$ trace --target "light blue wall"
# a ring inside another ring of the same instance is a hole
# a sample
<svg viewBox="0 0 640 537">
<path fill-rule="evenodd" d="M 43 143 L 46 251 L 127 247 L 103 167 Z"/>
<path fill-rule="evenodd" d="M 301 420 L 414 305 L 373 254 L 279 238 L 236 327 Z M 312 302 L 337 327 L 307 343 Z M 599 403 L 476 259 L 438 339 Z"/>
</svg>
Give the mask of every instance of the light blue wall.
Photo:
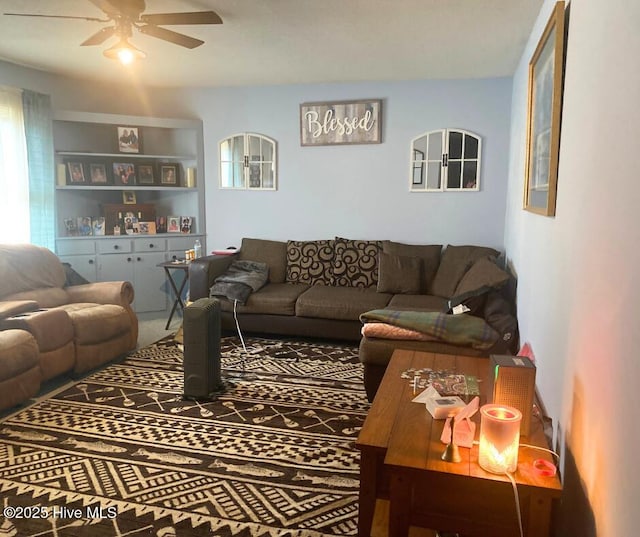
<svg viewBox="0 0 640 537">
<path fill-rule="evenodd" d="M 205 180 L 208 243 L 209 249 L 237 245 L 244 235 L 282 240 L 328 238 L 339 235 L 351 238 L 386 238 L 417 243 L 481 244 L 504 250 L 504 219 L 506 199 L 511 98 L 511 78 L 457 80 L 193 89 L 154 89 L 120 84 L 111 87 L 52 75 L 0 61 L 0 84 L 23 87 L 51 94 L 54 107 L 58 109 L 164 117 L 201 118 L 204 124 L 205 144 L 205 170 L 199 172 L 199 180 Z M 448 127 L 463 128 L 481 136 L 483 143 L 480 192 L 460 193 L 412 193 L 408 192 L 410 139 L 424 132 Z M 299 103 L 314 101 L 360 99 L 383 98 L 383 143 L 372 145 L 301 147 L 299 139 Z M 245 131 L 258 132 L 274 138 L 278 144 L 279 189 L 274 192 L 227 191 L 218 189 L 218 141 L 228 135 Z"/>
<path fill-rule="evenodd" d="M 238 245 L 243 235 L 281 240 L 328 238 L 338 235 L 354 238 L 387 238 L 418 243 L 482 244 L 503 249 L 504 219 L 508 163 L 511 79 L 428 81 L 208 89 L 192 92 L 189 105 L 199 111 L 204 122 L 208 243 L 212 248 Z M 480 193 L 412 193 L 408 192 L 410 140 L 421 132 L 447 127 L 460 127 L 479 134 L 484 142 Z M 372 145 L 301 147 L 299 137 L 299 103 L 314 101 L 359 99 L 383 98 L 383 143 Z M 279 186 L 277 192 L 231 191 L 218 189 L 218 141 L 227 136 L 244 130 L 269 135 L 278 142 Z"/>
</svg>

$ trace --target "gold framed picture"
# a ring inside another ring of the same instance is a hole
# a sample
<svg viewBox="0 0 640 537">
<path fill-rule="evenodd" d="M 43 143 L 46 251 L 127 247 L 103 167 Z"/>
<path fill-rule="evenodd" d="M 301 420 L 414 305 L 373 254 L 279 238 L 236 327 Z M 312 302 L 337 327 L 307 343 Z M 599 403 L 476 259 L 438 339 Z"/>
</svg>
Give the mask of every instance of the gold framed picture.
<svg viewBox="0 0 640 537">
<path fill-rule="evenodd" d="M 135 191 L 131 191 L 127 190 L 122 192 L 123 203 L 127 205 L 131 205 L 137 203 Z"/>
<path fill-rule="evenodd" d="M 555 6 L 529 64 L 527 139 L 525 169 L 524 200 L 524 209 L 537 214 L 548 216 L 555 216 L 560 135 L 564 65 L 565 28 L 565 1 L 558 1 Z"/>
</svg>

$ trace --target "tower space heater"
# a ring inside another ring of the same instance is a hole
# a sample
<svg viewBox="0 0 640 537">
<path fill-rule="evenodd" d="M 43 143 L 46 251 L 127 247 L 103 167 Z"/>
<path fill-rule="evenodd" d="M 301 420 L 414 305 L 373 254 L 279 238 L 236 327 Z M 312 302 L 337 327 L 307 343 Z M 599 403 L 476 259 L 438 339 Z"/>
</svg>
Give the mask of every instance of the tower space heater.
<svg viewBox="0 0 640 537">
<path fill-rule="evenodd" d="M 184 397 L 194 399 L 211 399 L 214 394 L 222 391 L 220 340 L 221 331 L 220 320 L 220 305 L 218 299 L 202 298 L 185 307 L 183 319 L 184 364 Z"/>
</svg>

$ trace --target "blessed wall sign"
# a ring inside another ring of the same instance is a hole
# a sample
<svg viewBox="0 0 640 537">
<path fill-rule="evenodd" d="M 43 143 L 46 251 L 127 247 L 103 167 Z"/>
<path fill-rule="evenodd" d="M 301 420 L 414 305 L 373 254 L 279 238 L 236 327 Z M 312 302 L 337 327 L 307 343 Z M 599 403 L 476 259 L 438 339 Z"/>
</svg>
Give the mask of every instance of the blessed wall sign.
<svg viewBox="0 0 640 537">
<path fill-rule="evenodd" d="M 300 122 L 301 146 L 351 144 L 368 144 L 381 143 L 381 112 L 382 100 L 355 100 L 353 101 L 343 101 L 304 103 L 300 105 Z"/>
</svg>

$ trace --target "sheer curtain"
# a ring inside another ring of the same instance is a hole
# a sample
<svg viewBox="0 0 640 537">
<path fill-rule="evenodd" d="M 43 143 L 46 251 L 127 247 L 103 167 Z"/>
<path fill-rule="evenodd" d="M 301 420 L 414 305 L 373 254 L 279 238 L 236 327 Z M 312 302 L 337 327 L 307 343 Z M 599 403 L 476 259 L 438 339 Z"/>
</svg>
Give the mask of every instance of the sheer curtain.
<svg viewBox="0 0 640 537">
<path fill-rule="evenodd" d="M 50 96 L 23 89 L 22 99 L 28 163 L 29 183 L 30 229 L 30 242 L 54 250 L 55 246 L 54 168 L 54 159 L 52 125 L 52 118 Z"/>
<path fill-rule="evenodd" d="M 17 89 L 0 87 L 0 243 L 30 243 L 30 221 L 29 190 L 27 154 L 21 91 Z"/>
</svg>

